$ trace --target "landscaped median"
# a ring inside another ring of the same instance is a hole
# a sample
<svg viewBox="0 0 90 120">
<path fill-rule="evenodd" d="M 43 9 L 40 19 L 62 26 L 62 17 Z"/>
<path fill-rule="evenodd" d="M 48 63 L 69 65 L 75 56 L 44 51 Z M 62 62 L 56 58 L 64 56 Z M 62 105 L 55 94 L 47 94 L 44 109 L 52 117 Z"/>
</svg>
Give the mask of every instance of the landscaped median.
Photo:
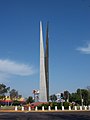
<svg viewBox="0 0 90 120">
<path fill-rule="evenodd" d="M 26 106 L 28 107 L 24 106 L 1 106 L 0 108 L 0 112 L 58 112 L 62 111 L 60 112 L 65 111 L 90 111 L 90 106 L 73 106 L 73 108 L 70 106 L 68 106 L 68 108 L 62 105 L 63 106 L 56 106 L 56 105 L 52 107 L 52 106 L 44 104 L 40 104 L 42 105 L 35 106 L 33 110 L 31 107 L 32 106 Z"/>
</svg>

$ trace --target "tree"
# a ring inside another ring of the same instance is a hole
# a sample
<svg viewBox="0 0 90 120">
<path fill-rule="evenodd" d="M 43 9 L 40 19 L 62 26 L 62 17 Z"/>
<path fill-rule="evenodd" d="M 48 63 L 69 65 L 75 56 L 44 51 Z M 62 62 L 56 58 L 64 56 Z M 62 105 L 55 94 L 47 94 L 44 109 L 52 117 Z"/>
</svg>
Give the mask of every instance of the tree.
<svg viewBox="0 0 90 120">
<path fill-rule="evenodd" d="M 84 104 L 85 105 L 89 104 L 88 103 L 88 96 L 89 98 L 88 90 L 84 89 L 81 89 L 82 96 Z"/>
<path fill-rule="evenodd" d="M 0 84 L 0 97 L 1 99 L 5 98 L 5 94 L 9 92 L 10 88 L 11 87 L 6 87 L 6 85 L 2 84 Z"/>
<path fill-rule="evenodd" d="M 71 102 L 75 102 L 77 104 L 81 104 L 81 101 L 80 96 L 76 93 L 78 92 L 74 93 L 71 93 L 69 96 L 69 101 Z"/>
<path fill-rule="evenodd" d="M 63 99 L 64 98 L 64 94 L 62 92 L 61 94 L 61 99 Z"/>
<path fill-rule="evenodd" d="M 90 86 L 87 86 L 88 94 L 88 105 L 90 105 Z"/>
<path fill-rule="evenodd" d="M 32 95 L 31 97 L 30 95 L 26 101 L 27 104 L 34 102 Z"/>
<path fill-rule="evenodd" d="M 18 95 L 19 100 L 21 97 L 22 99 L 22 95 Z"/>
<path fill-rule="evenodd" d="M 50 100 L 53 102 L 55 102 L 57 99 L 56 95 L 54 94 L 50 96 Z"/>
<path fill-rule="evenodd" d="M 12 105 L 17 106 L 21 104 L 20 101 L 14 100 L 12 104 Z"/>
<path fill-rule="evenodd" d="M 87 105 L 89 104 L 89 93 L 87 89 L 77 89 L 75 93 L 71 93 L 70 96 L 70 102 L 74 102 L 80 105 L 84 105 L 82 104 Z M 83 100 L 83 101 L 82 102 L 82 100 Z"/>
<path fill-rule="evenodd" d="M 14 89 L 13 88 L 10 92 L 10 96 L 11 100 L 16 100 L 14 99 L 18 98 L 19 94 L 18 96 L 18 91 L 17 91 Z"/>
<path fill-rule="evenodd" d="M 68 100 L 69 103 L 69 92 L 68 91 L 64 91 L 64 98 L 66 102 Z"/>
</svg>

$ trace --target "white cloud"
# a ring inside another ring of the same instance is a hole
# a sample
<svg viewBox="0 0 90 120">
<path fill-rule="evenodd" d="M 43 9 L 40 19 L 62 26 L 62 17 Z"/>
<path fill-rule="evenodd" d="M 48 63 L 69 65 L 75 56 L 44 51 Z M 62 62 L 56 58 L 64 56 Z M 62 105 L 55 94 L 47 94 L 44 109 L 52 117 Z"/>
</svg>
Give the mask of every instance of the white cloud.
<svg viewBox="0 0 90 120">
<path fill-rule="evenodd" d="M 79 47 L 75 50 L 77 50 L 83 53 L 84 54 L 90 54 L 90 43 L 88 43 L 86 47 Z"/>
<path fill-rule="evenodd" d="M 12 75 L 24 76 L 28 76 L 33 74 L 34 72 L 33 68 L 28 65 L 24 64 L 20 64 L 13 61 L 8 60 L 4 60 L 0 59 L 0 81 L 1 79 L 4 80 L 6 79 Z"/>
</svg>

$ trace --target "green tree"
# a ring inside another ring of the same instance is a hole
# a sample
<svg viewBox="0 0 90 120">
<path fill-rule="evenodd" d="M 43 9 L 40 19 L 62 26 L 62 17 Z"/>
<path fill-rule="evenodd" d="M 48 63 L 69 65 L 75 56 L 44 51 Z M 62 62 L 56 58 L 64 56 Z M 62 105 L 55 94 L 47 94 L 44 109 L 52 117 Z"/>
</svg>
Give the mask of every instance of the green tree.
<svg viewBox="0 0 90 120">
<path fill-rule="evenodd" d="M 64 98 L 66 102 L 68 100 L 69 103 L 69 92 L 68 91 L 64 91 Z"/>
<path fill-rule="evenodd" d="M 50 96 L 50 100 L 53 102 L 55 102 L 57 99 L 56 95 L 54 94 Z"/>
<path fill-rule="evenodd" d="M 34 102 L 33 98 L 31 97 L 33 96 L 29 96 L 27 100 L 26 101 L 27 104 Z"/>
<path fill-rule="evenodd" d="M 6 87 L 6 85 L 2 84 L 0 84 L 0 99 L 4 99 L 5 98 L 5 94 L 9 92 L 10 88 L 11 87 Z"/>
<path fill-rule="evenodd" d="M 87 86 L 88 94 L 88 105 L 90 105 L 90 86 Z"/>
<path fill-rule="evenodd" d="M 89 98 L 88 90 L 84 89 L 81 89 L 82 98 L 84 103 L 84 105 L 88 105 L 88 96 Z"/>
<path fill-rule="evenodd" d="M 84 105 L 88 105 L 89 103 L 89 93 L 87 89 L 77 89 L 75 93 L 71 93 L 70 96 L 70 102 L 74 102 L 78 104 L 82 105 L 82 100 L 83 98 L 83 103 Z"/>
<path fill-rule="evenodd" d="M 18 95 L 19 100 L 21 97 L 22 99 L 22 95 Z"/>
<path fill-rule="evenodd" d="M 78 94 L 76 93 L 72 93 L 68 96 L 70 96 L 69 99 L 70 102 L 74 102 L 78 104 L 82 103 L 81 102 L 81 100 Z"/>
<path fill-rule="evenodd" d="M 20 101 L 14 100 L 12 104 L 12 105 L 17 106 L 21 104 Z"/>
<path fill-rule="evenodd" d="M 10 97 L 12 100 L 16 100 L 14 99 L 18 98 L 19 94 L 18 96 L 18 91 L 17 91 L 14 89 L 13 88 L 10 92 Z"/>
</svg>

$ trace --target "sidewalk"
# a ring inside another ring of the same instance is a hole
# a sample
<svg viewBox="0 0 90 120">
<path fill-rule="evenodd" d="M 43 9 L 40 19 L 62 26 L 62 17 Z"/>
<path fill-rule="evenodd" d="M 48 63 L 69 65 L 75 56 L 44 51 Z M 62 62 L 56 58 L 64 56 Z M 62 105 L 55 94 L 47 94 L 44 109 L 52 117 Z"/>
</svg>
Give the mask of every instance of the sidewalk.
<svg viewBox="0 0 90 120">
<path fill-rule="evenodd" d="M 14 111 L 16 110 L 0 110 L 0 114 L 2 112 L 86 112 L 86 111 L 90 112 L 90 110 L 60 110 L 54 111 L 56 110 L 49 110 L 51 111 L 47 110 L 43 110 L 45 111 L 40 110 L 34 111 L 36 110 L 27 111 L 29 110 L 23 110 L 25 111 L 20 110 Z"/>
</svg>

